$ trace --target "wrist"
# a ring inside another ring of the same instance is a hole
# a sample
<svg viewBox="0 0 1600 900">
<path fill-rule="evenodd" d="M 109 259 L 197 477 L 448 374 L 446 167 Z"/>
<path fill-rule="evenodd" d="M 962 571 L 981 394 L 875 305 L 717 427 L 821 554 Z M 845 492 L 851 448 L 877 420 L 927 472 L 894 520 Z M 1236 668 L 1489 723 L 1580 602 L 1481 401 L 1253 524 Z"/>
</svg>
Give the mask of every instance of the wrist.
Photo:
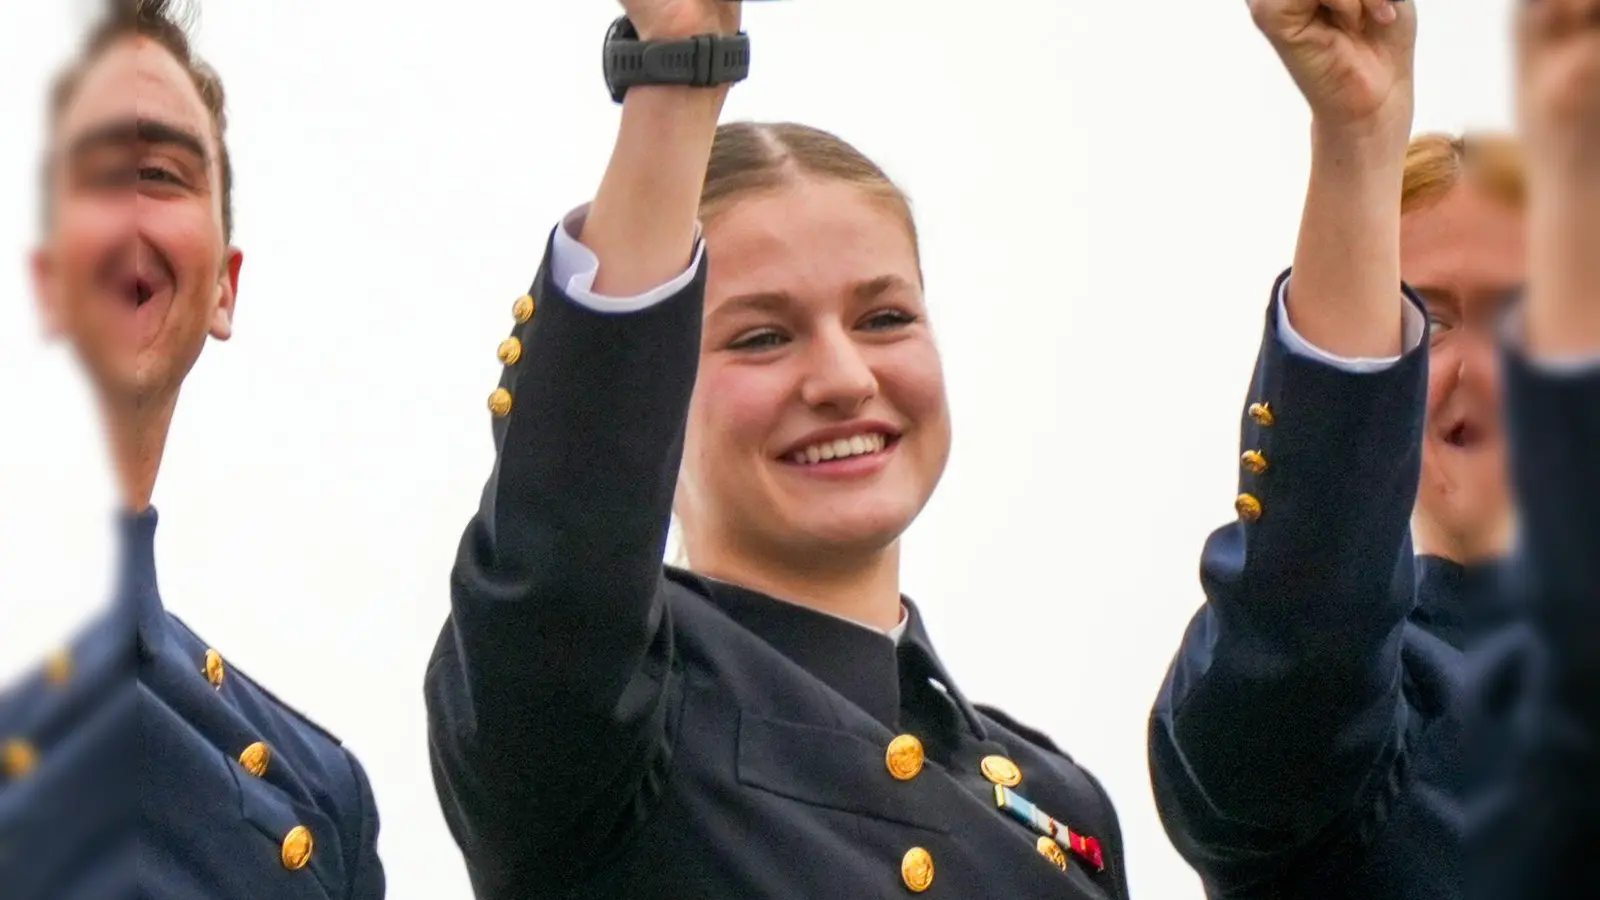
<svg viewBox="0 0 1600 900">
<path fill-rule="evenodd" d="M 1409 114 L 1386 113 L 1359 120 L 1332 119 L 1313 115 L 1311 130 L 1314 157 L 1344 160 L 1377 169 L 1403 165 L 1405 151 L 1410 141 L 1411 121 Z"/>
<path fill-rule="evenodd" d="M 641 41 L 671 41 L 684 40 L 703 35 L 724 35 L 737 33 L 737 29 L 731 30 L 715 17 L 690 16 L 679 19 L 670 19 L 658 22 L 634 23 Z"/>
</svg>

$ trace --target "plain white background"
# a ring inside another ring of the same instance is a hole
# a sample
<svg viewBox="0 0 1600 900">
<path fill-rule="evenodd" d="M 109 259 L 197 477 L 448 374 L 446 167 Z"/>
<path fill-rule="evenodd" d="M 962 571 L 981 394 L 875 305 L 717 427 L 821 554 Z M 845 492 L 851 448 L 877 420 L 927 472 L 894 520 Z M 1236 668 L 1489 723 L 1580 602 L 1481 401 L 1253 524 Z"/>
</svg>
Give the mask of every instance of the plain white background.
<svg viewBox="0 0 1600 900">
<path fill-rule="evenodd" d="M 1233 517 L 1240 414 L 1272 281 L 1291 256 L 1307 161 L 1304 105 L 1237 0 L 1121 3 L 804 0 L 747 6 L 755 47 L 753 78 L 732 93 L 727 118 L 791 119 L 829 128 L 857 143 L 909 189 L 920 217 L 931 303 L 947 363 L 957 435 L 944 486 L 906 540 L 905 590 L 922 604 L 941 652 L 966 692 L 1046 731 L 1105 781 L 1121 812 L 1135 897 L 1199 898 L 1197 880 L 1170 848 L 1154 813 L 1144 753 L 1147 711 L 1185 624 L 1200 602 L 1197 557 L 1206 533 Z M 420 688 L 425 663 L 447 608 L 447 577 L 460 534 L 492 462 L 485 398 L 500 374 L 494 354 L 554 222 L 597 185 L 618 116 L 598 80 L 599 38 L 618 8 L 612 2 L 208 0 L 198 46 L 222 70 L 229 93 L 243 269 L 235 341 L 210 347 L 187 384 L 157 495 L 161 581 L 166 602 L 237 665 L 346 739 L 367 765 L 384 815 L 382 850 L 395 900 L 458 900 L 470 892 L 430 784 Z M 68 353 L 42 344 L 22 256 L 35 234 L 44 81 L 73 45 L 75 4 L 11 4 L 0 40 L 0 249 L 0 292 L 0 669 L 9 678 L 101 604 L 108 586 L 114 494 L 89 397 Z M 1426 2 L 1419 55 L 1419 130 L 1509 125 L 1509 0 Z"/>
</svg>

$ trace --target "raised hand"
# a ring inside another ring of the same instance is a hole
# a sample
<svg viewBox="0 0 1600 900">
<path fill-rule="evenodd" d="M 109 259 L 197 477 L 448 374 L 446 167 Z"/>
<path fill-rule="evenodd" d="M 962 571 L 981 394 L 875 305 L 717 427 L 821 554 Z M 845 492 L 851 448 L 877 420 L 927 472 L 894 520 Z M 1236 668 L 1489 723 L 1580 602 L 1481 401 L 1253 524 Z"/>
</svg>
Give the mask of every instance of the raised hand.
<svg viewBox="0 0 1600 900">
<path fill-rule="evenodd" d="M 1417 24 L 1414 3 L 1391 0 L 1248 0 L 1254 21 L 1273 46 L 1309 104 L 1316 120 L 1323 126 L 1387 125 L 1398 119 L 1409 130 L 1412 107 L 1412 75 Z"/>
<path fill-rule="evenodd" d="M 1586 175 L 1592 179 L 1600 178 L 1600 0 L 1523 0 L 1518 12 L 1519 76 L 1519 106 L 1524 133 L 1535 156 L 1563 169 L 1563 175 Z"/>
<path fill-rule="evenodd" d="M 1600 0 L 1518 0 L 1518 86 L 1519 114 L 1529 159 L 1529 288 L 1525 308 L 1527 349 L 1539 356 L 1600 358 Z"/>
<path fill-rule="evenodd" d="M 643 40 L 686 38 L 703 34 L 733 34 L 739 30 L 743 2 L 729 2 L 725 0 L 619 0 Z"/>
</svg>

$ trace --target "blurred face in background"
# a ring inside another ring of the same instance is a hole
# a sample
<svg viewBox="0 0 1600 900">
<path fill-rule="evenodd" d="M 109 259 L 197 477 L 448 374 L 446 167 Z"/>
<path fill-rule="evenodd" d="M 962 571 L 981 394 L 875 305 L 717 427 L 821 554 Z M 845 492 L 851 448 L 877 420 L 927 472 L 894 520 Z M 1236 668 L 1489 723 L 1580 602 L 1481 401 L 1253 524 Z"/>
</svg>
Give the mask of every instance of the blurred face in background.
<svg viewBox="0 0 1600 900">
<path fill-rule="evenodd" d="M 1499 316 L 1525 280 L 1523 216 L 1515 206 L 1465 181 L 1437 202 L 1405 214 L 1402 220 L 1402 267 L 1405 280 L 1425 298 L 1431 323 L 1430 373 L 1422 479 L 1416 510 L 1420 549 L 1470 562 L 1503 553 L 1511 534 L 1513 513 L 1500 404 L 1501 391 L 1496 332 Z M 1445 546 L 1427 547 L 1429 539 Z"/>
<path fill-rule="evenodd" d="M 741 198 L 705 223 L 710 259 L 701 366 L 690 414 L 676 506 L 690 546 L 737 546 L 747 555 L 808 559 L 833 554 L 869 554 L 890 547 L 924 507 L 943 473 L 952 439 L 942 366 L 928 321 L 917 249 L 904 215 L 880 197 L 847 182 L 798 176 L 789 184 Z"/>
<path fill-rule="evenodd" d="M 49 173 L 49 225 L 32 262 L 37 297 L 48 334 L 69 340 L 103 398 L 113 404 L 136 404 L 175 394 L 209 336 L 228 339 L 241 257 L 224 239 L 221 209 L 219 147 L 211 116 L 184 66 L 162 46 L 143 38 L 131 37 L 115 43 L 90 63 L 55 124 Z"/>
</svg>

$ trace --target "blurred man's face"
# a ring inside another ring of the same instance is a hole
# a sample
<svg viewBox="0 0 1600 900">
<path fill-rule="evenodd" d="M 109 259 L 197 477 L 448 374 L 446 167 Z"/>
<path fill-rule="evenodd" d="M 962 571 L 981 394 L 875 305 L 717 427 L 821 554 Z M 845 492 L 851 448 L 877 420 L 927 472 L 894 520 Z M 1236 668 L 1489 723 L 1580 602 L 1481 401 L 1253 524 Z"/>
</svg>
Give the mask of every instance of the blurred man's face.
<svg viewBox="0 0 1600 900">
<path fill-rule="evenodd" d="M 50 229 L 33 260 L 36 291 L 48 333 L 70 340 L 102 396 L 112 403 L 134 403 L 176 392 L 209 336 L 229 338 L 241 255 L 223 239 L 219 154 L 213 121 L 184 67 L 160 45 L 142 38 L 130 38 L 111 47 L 95 61 L 57 123 L 52 148 Z"/>
<path fill-rule="evenodd" d="M 1525 280 L 1523 215 L 1516 209 L 1471 186 L 1460 186 L 1438 204 L 1406 214 L 1402 226 L 1403 276 L 1425 299 L 1432 324 L 1427 424 L 1423 447 L 1423 473 L 1416 514 L 1457 551 L 1470 557 L 1496 554 L 1509 531 L 1512 513 L 1504 435 L 1500 419 L 1500 379 L 1495 332 L 1500 313 Z"/>
</svg>

